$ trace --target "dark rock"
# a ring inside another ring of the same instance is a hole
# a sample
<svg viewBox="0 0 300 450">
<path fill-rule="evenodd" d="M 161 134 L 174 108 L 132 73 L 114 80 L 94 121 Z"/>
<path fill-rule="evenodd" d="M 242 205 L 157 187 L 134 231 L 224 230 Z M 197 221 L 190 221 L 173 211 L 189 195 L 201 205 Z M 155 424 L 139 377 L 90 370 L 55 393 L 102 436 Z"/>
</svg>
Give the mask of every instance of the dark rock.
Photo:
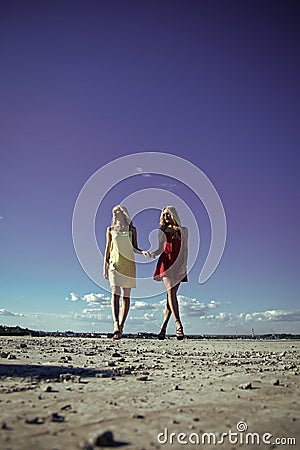
<svg viewBox="0 0 300 450">
<path fill-rule="evenodd" d="M 97 436 L 96 437 L 93 443 L 96 446 L 101 447 L 110 446 L 114 446 L 115 441 L 114 440 L 113 434 L 111 431 L 107 431 Z"/>
<path fill-rule="evenodd" d="M 51 386 L 47 386 L 44 390 L 44 392 L 54 392 L 53 388 Z"/>
<path fill-rule="evenodd" d="M 247 383 L 241 384 L 238 386 L 240 389 L 249 390 L 253 389 L 253 387 L 251 383 L 251 382 Z"/>
<path fill-rule="evenodd" d="M 65 421 L 65 417 L 61 415 L 59 415 L 59 414 L 55 412 L 51 414 L 51 421 L 54 422 L 63 422 Z"/>
<path fill-rule="evenodd" d="M 37 416 L 35 417 L 30 419 L 26 419 L 25 422 L 25 423 L 30 424 L 34 424 L 39 425 L 44 423 L 44 420 L 40 418 Z"/>
</svg>

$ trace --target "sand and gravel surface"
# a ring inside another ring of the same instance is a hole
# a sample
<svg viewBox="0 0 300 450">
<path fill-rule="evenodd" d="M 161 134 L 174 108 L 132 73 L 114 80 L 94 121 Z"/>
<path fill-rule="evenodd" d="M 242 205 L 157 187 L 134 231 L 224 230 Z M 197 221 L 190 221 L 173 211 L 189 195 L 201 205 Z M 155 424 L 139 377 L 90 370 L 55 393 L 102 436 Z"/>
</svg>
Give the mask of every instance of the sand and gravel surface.
<svg viewBox="0 0 300 450">
<path fill-rule="evenodd" d="M 108 338 L 0 337 L 0 397 L 1 419 L 0 450 L 96 450 L 102 448 L 119 448 L 131 450 L 175 449 L 300 448 L 299 405 L 299 342 L 290 340 L 198 340 L 186 339 L 181 342 L 171 338 L 161 341 L 149 339 L 124 339 L 115 342 Z"/>
</svg>

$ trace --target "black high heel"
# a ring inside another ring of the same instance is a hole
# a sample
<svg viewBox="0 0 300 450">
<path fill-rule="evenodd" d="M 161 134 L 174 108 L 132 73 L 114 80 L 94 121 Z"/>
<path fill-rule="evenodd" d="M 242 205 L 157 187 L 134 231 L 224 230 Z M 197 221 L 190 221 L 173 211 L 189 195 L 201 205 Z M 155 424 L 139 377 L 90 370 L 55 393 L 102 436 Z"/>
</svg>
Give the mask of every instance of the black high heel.
<svg viewBox="0 0 300 450">
<path fill-rule="evenodd" d="M 116 320 L 115 325 L 118 325 L 115 328 L 115 329 L 113 333 L 113 340 L 120 340 L 122 337 L 122 331 L 120 329 L 119 324 Z"/>
<path fill-rule="evenodd" d="M 181 320 L 176 320 L 175 323 L 179 323 L 181 325 L 178 327 L 176 327 L 176 334 L 177 340 L 183 340 L 184 338 L 183 326 L 182 325 L 180 321 Z"/>
<path fill-rule="evenodd" d="M 166 337 L 166 329 L 164 329 L 162 328 L 158 334 L 157 337 L 159 340 L 164 340 Z"/>
</svg>

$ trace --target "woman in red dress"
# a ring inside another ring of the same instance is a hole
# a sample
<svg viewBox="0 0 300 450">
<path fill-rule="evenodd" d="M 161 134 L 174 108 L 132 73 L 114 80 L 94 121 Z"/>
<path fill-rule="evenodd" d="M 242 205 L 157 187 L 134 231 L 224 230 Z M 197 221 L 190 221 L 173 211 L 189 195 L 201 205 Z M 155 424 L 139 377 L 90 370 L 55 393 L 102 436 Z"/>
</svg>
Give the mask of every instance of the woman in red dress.
<svg viewBox="0 0 300 450">
<path fill-rule="evenodd" d="M 175 208 L 171 206 L 167 206 L 162 209 L 160 220 L 159 237 L 159 245 L 158 249 L 150 254 L 153 257 L 160 255 L 154 274 L 155 281 L 163 281 L 167 291 L 167 301 L 164 313 L 164 319 L 158 337 L 160 339 L 165 339 L 166 330 L 171 314 L 173 314 L 176 326 L 176 335 L 178 340 L 184 339 L 183 327 L 180 319 L 177 292 L 181 282 L 187 282 L 188 231 L 186 227 L 182 227 L 180 219 Z"/>
</svg>

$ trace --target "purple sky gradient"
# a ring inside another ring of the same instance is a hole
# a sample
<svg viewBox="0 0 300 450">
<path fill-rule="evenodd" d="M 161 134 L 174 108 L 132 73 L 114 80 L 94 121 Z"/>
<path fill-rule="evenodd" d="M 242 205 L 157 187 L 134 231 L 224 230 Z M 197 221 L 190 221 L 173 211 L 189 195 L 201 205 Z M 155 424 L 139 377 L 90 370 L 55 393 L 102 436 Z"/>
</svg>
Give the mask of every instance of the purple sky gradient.
<svg viewBox="0 0 300 450">
<path fill-rule="evenodd" d="M 192 194 L 180 189 L 181 194 L 194 212 L 203 232 L 203 253 L 189 277 L 190 282 L 180 288 L 186 333 L 251 332 L 252 327 L 259 332 L 299 332 L 299 231 L 300 227 L 299 194 L 299 3 L 295 1 L 166 1 L 9 2 L 1 8 L 0 21 L 0 122 L 1 126 L 0 203 L 0 312 L 2 323 L 47 329 L 111 330 L 110 313 L 107 304 L 87 301 L 84 295 L 102 292 L 86 275 L 77 261 L 72 241 L 71 222 L 76 198 L 87 179 L 104 164 L 127 154 L 147 151 L 172 153 L 187 159 L 199 167 L 216 186 L 225 208 L 228 226 L 228 238 L 221 264 L 208 282 L 201 286 L 196 282 L 209 242 L 209 224 L 203 208 Z M 132 310 L 128 330 L 157 331 L 161 317 L 161 297 L 138 305 Z M 120 191 L 116 189 L 103 204 L 103 213 L 97 217 L 97 230 L 100 248 L 104 246 L 105 227 L 110 223 L 110 208 L 119 201 Z M 144 245 L 148 242 L 145 217 L 137 219 L 140 243 Z M 156 187 L 164 181 L 155 177 L 146 179 L 138 187 Z M 79 300 L 71 301 L 70 292 L 74 292 Z M 197 312 L 196 317 L 189 308 L 193 303 Z M 128 182 L 127 194 L 135 189 Z"/>
</svg>

